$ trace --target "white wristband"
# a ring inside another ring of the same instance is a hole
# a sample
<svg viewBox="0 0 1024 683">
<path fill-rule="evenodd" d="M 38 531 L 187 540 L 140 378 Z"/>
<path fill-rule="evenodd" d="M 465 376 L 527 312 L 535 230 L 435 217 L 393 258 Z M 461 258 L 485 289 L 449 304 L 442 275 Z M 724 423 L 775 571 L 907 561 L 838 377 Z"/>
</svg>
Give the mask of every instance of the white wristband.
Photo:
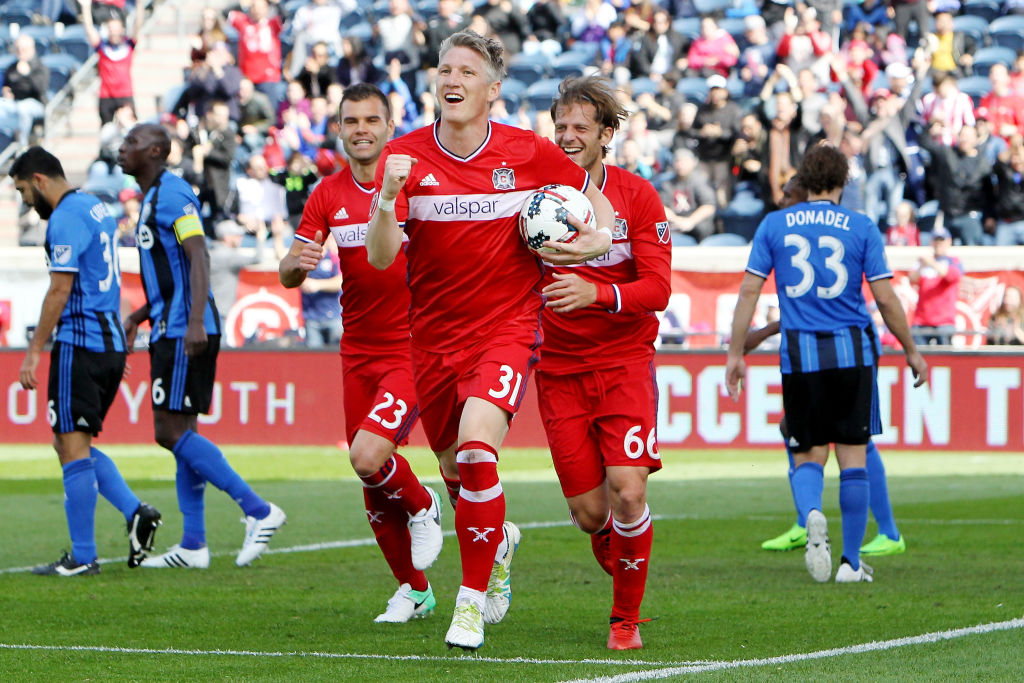
<svg viewBox="0 0 1024 683">
<path fill-rule="evenodd" d="M 385 200 L 381 199 L 378 203 L 378 207 L 380 210 L 393 213 L 395 209 L 396 200 L 394 198 L 389 200 Z"/>
<path fill-rule="evenodd" d="M 612 240 L 613 242 L 613 238 L 611 230 L 607 227 L 602 227 L 597 230 L 597 232 L 602 232 L 608 235 L 611 242 Z"/>
</svg>

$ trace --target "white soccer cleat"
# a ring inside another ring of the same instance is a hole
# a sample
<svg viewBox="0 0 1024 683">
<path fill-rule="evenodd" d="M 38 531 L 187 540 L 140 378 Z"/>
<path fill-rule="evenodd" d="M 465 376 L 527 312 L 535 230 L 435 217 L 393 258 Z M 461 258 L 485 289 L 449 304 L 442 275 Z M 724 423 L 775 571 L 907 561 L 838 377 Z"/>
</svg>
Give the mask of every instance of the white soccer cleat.
<svg viewBox="0 0 1024 683">
<path fill-rule="evenodd" d="M 483 616 L 477 607 L 467 600 L 456 605 L 451 624 L 445 636 L 445 641 L 449 648 L 459 647 L 465 650 L 476 650 L 484 644 L 484 620 Z"/>
<path fill-rule="evenodd" d="M 408 525 L 411 541 L 411 559 L 413 567 L 418 570 L 424 570 L 430 567 L 438 557 L 443 545 L 443 537 L 441 525 L 441 505 L 439 496 L 432 488 L 424 487 L 429 494 L 431 502 L 430 506 L 411 516 Z"/>
<path fill-rule="evenodd" d="M 812 510 L 807 516 L 806 528 L 807 532 L 807 540 L 805 556 L 805 562 L 807 569 L 814 580 L 818 582 L 827 582 L 831 576 L 832 563 L 826 518 L 820 510 Z"/>
<path fill-rule="evenodd" d="M 521 540 L 521 531 L 512 523 L 506 520 L 503 524 L 503 530 L 507 544 L 507 550 L 503 558 L 495 560 L 488 583 L 483 614 L 484 622 L 488 624 L 497 624 L 505 617 L 510 605 L 512 592 L 510 567 Z"/>
<path fill-rule="evenodd" d="M 425 617 L 432 613 L 436 605 L 436 601 L 432 589 L 429 585 L 425 591 L 413 591 L 409 583 L 403 583 L 389 600 L 385 612 L 379 615 L 374 619 L 375 623 L 406 623 L 412 619 Z"/>
<path fill-rule="evenodd" d="M 258 558 L 267 547 L 271 538 L 286 522 L 286 514 L 275 504 L 269 503 L 270 512 L 264 519 L 257 519 L 248 515 L 244 520 L 246 527 L 245 539 L 236 559 L 236 565 L 240 567 L 248 565 L 254 560 Z"/>
<path fill-rule="evenodd" d="M 862 561 L 859 568 L 854 571 L 849 563 L 843 562 L 837 572 L 834 581 L 838 583 L 873 582 L 873 569 Z"/>
<path fill-rule="evenodd" d="M 146 558 L 138 565 L 144 568 L 174 568 L 197 569 L 207 569 L 210 564 L 210 554 L 207 546 L 194 550 L 182 548 L 179 544 L 168 549 L 168 551 L 160 555 Z"/>
</svg>

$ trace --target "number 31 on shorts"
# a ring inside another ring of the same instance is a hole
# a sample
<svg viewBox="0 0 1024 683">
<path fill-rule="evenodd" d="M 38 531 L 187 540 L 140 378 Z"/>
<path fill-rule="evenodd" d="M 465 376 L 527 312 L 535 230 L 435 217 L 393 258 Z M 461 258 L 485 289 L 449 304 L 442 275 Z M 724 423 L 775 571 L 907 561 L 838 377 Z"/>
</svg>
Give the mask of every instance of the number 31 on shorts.
<svg viewBox="0 0 1024 683">
<path fill-rule="evenodd" d="M 646 442 L 640 437 L 643 427 L 640 425 L 635 425 L 628 430 L 624 438 L 623 445 L 625 455 L 631 459 L 637 459 L 641 457 L 646 453 L 649 457 L 656 460 L 660 460 L 660 455 L 657 448 L 656 430 L 652 427 L 647 435 Z"/>
<path fill-rule="evenodd" d="M 519 395 L 523 385 L 523 377 L 522 373 L 516 371 L 508 365 L 502 364 L 500 368 L 501 375 L 498 379 L 498 388 L 493 388 L 488 390 L 488 394 L 495 399 L 500 399 L 513 409 L 518 405 Z"/>
</svg>

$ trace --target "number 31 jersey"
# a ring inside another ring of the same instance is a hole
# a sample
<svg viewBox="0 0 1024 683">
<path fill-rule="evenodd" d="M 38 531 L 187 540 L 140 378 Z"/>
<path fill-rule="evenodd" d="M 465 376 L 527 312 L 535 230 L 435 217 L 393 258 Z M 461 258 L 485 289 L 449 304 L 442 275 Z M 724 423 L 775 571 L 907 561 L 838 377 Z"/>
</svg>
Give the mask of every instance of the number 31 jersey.
<svg viewBox="0 0 1024 683">
<path fill-rule="evenodd" d="M 63 196 L 48 221 L 45 244 L 48 267 L 50 272 L 75 273 L 70 296 L 60 317 L 56 340 L 95 352 L 125 351 L 125 342 L 120 320 L 120 274 L 117 255 L 116 224 L 101 201 L 83 192 L 75 191 Z"/>
</svg>

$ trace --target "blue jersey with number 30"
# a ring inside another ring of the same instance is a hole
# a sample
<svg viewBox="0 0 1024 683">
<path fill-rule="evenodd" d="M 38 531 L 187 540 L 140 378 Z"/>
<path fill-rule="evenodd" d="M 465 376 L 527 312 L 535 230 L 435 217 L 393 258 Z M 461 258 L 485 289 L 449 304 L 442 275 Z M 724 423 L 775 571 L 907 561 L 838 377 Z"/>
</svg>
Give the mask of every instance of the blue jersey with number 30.
<svg viewBox="0 0 1024 683">
<path fill-rule="evenodd" d="M 64 195 L 55 208 L 48 222 L 45 243 L 48 266 L 51 272 L 74 273 L 74 278 L 70 295 L 60 318 L 56 336 L 57 341 L 97 352 L 125 351 L 125 342 L 120 320 L 120 291 L 121 277 L 118 265 L 116 224 L 101 201 L 83 192 L 75 191 Z"/>
<path fill-rule="evenodd" d="M 893 277 L 886 262 L 880 230 L 869 218 L 825 200 L 797 204 L 766 216 L 755 234 L 746 271 L 765 278 L 774 270 L 781 316 L 783 373 L 789 371 L 787 359 L 803 358 L 799 371 L 872 364 L 873 360 L 860 352 L 872 349 L 873 325 L 862 294 L 862 282 Z M 801 346 L 790 353 L 788 347 L 794 344 Z M 823 333 L 830 338 L 823 346 Z M 869 331 L 861 336 L 856 330 Z"/>
</svg>

